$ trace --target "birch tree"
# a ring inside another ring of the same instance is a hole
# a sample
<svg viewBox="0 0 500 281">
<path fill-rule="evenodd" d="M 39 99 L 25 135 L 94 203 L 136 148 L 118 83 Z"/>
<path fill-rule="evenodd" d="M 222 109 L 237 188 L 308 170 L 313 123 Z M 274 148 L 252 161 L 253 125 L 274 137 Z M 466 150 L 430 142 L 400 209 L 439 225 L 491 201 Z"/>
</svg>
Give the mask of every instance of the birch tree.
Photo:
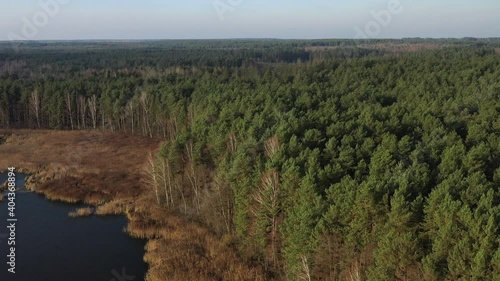
<svg viewBox="0 0 500 281">
<path fill-rule="evenodd" d="M 65 100 L 66 109 L 69 116 L 71 129 L 74 130 L 74 126 L 73 117 L 74 114 L 73 109 L 72 99 L 70 94 L 68 93 L 66 93 L 65 97 L 64 101 Z"/>
<path fill-rule="evenodd" d="M 142 110 L 143 131 L 143 134 L 152 137 L 152 133 L 149 115 L 150 115 L 151 107 L 151 100 L 149 96 L 146 92 L 142 92 L 140 98 L 140 102 Z"/>
<path fill-rule="evenodd" d="M 261 183 L 257 191 L 253 196 L 254 200 L 257 204 L 256 210 L 254 214 L 257 218 L 261 230 L 266 234 L 269 230 L 271 249 L 272 252 L 271 257 L 273 262 L 276 263 L 277 259 L 278 225 L 278 218 L 282 208 L 280 199 L 281 195 L 280 193 L 279 174 L 276 169 L 270 169 L 263 174 L 261 178 Z"/>
<path fill-rule="evenodd" d="M 39 93 L 37 89 L 36 89 L 34 90 L 33 90 L 30 96 L 29 105 L 30 112 L 33 117 L 34 117 L 38 128 L 42 127 L 41 126 L 40 117 L 41 111 L 40 98 Z"/>
<path fill-rule="evenodd" d="M 125 113 L 128 118 L 129 117 L 132 134 L 134 134 L 135 130 L 135 113 L 136 103 L 134 99 L 130 99 L 127 103 L 126 107 L 125 108 Z"/>
<path fill-rule="evenodd" d="M 145 170 L 146 174 L 146 184 L 150 186 L 153 190 L 154 191 L 157 202 L 159 204 L 161 203 L 160 198 L 159 192 L 160 186 L 160 180 L 157 174 L 157 166 L 154 159 L 152 152 L 149 152 L 148 156 Z"/>
<path fill-rule="evenodd" d="M 88 101 L 88 105 L 92 121 L 93 129 L 95 130 L 97 127 L 97 99 L 96 95 L 93 95 Z"/>
<path fill-rule="evenodd" d="M 79 112 L 80 124 L 82 129 L 85 129 L 86 127 L 87 109 L 87 105 L 86 98 L 83 96 L 78 96 L 77 101 L 77 105 Z"/>
<path fill-rule="evenodd" d="M 167 158 L 165 157 L 161 157 L 160 161 L 159 159 L 160 165 L 160 171 L 159 175 L 164 191 L 166 203 L 167 206 L 174 206 L 174 193 L 173 172 L 171 164 Z"/>
<path fill-rule="evenodd" d="M 196 211 L 199 212 L 200 210 L 200 191 L 199 184 L 195 168 L 193 141 L 189 140 L 186 144 L 185 146 L 186 166 L 186 174 L 190 183 L 193 192 Z"/>
</svg>

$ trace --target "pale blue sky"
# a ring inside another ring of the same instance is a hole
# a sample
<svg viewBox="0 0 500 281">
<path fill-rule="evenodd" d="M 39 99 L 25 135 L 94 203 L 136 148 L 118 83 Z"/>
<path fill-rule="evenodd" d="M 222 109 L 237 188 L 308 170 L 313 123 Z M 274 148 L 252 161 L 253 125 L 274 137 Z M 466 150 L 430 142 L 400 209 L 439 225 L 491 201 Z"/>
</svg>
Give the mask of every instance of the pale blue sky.
<svg viewBox="0 0 500 281">
<path fill-rule="evenodd" d="M 53 39 L 157 39 L 202 38 L 356 38 L 356 28 L 365 32 L 366 36 L 380 38 L 423 37 L 500 37 L 500 1 L 496 0 L 371 0 L 331 1 L 321 0 L 239 0 L 242 3 L 222 13 L 223 20 L 214 7 L 214 3 L 238 2 L 238 0 L 187 0 L 182 1 L 156 0 L 0 0 L 0 40 L 7 40 L 11 38 L 40 40 Z M 375 27 L 369 23 L 374 20 L 372 13 L 386 10 L 390 1 L 399 1 L 403 9 L 401 13 L 392 15 L 388 25 Z M 40 4 L 56 1 L 69 3 L 60 5 L 60 10 L 44 19 L 46 14 Z M 38 25 L 35 30 L 29 28 L 30 23 L 34 23 L 34 17 L 38 16 Z"/>
</svg>

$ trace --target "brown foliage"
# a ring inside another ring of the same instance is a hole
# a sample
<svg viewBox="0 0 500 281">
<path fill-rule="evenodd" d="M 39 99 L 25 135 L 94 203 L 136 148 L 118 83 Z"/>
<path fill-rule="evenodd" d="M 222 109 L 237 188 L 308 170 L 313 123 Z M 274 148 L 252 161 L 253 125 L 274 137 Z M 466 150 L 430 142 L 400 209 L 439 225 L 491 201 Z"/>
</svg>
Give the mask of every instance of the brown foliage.
<svg viewBox="0 0 500 281">
<path fill-rule="evenodd" d="M 79 208 L 74 211 L 71 212 L 67 215 L 70 217 L 82 217 L 89 216 L 93 214 L 94 214 L 94 208 L 88 207 L 84 207 L 86 208 Z"/>
<path fill-rule="evenodd" d="M 237 140 L 236 133 L 234 132 L 230 132 L 228 136 L 227 145 L 227 150 L 232 154 L 234 154 L 236 152 L 237 146 Z"/>
<path fill-rule="evenodd" d="M 210 189 L 205 193 L 201 203 L 201 208 L 203 211 L 201 215 L 204 221 L 210 225 L 218 234 L 231 233 L 233 229 L 233 225 L 234 205 L 232 191 L 228 183 L 223 180 L 219 175 L 211 175 L 212 181 L 210 185 Z"/>
<path fill-rule="evenodd" d="M 266 156 L 270 159 L 274 158 L 273 157 L 277 152 L 280 148 L 280 144 L 279 139 L 275 136 L 274 136 L 265 141 L 265 152 Z"/>
</svg>

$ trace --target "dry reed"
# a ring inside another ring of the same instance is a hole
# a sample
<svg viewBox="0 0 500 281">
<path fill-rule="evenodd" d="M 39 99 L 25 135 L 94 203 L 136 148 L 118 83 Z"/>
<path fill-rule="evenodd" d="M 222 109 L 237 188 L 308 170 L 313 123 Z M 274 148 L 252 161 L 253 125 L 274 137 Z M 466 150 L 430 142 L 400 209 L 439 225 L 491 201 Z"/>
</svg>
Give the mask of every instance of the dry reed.
<svg viewBox="0 0 500 281">
<path fill-rule="evenodd" d="M 0 159 L 0 167 L 6 167 L 14 164 L 32 175 L 27 182 L 27 187 L 31 190 L 44 195 L 51 200 L 59 200 L 72 203 L 81 202 L 96 205 L 95 213 L 99 215 L 122 214 L 126 215 L 129 221 L 125 231 L 133 237 L 148 239 L 144 260 L 149 264 L 146 281 L 183 280 L 231 280 L 272 280 L 261 266 L 257 266 L 238 256 L 237 251 L 227 240 L 218 237 L 206 227 L 174 212 L 168 211 L 157 205 L 150 189 L 141 184 L 142 170 L 148 152 L 156 149 L 161 141 L 153 139 L 116 133 L 85 132 L 81 131 L 0 130 L 0 134 L 10 134 L 9 141 L 0 146 L 0 155 L 5 156 Z"/>
<path fill-rule="evenodd" d="M 86 208 L 79 208 L 74 211 L 70 212 L 68 215 L 70 217 L 76 218 L 77 217 L 82 217 L 89 216 L 93 214 L 94 214 L 94 208 L 88 207 L 84 207 Z"/>
</svg>

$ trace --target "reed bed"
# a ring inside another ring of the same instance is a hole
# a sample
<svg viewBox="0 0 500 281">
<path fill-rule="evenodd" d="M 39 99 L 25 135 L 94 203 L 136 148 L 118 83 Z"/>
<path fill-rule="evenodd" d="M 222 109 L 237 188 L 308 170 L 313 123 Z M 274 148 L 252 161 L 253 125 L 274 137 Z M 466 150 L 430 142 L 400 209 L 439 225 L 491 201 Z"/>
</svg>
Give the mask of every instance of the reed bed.
<svg viewBox="0 0 500 281">
<path fill-rule="evenodd" d="M 231 243 L 231 239 L 219 237 L 203 225 L 188 219 L 175 212 L 163 209 L 154 204 L 154 198 L 148 197 L 135 202 L 138 203 L 126 212 L 130 221 L 125 231 L 132 237 L 144 239 L 148 239 L 144 259 L 150 266 L 146 279 L 148 281 L 183 280 L 225 280 L 230 281 L 237 280 L 250 281 L 273 280 L 262 267 L 251 264 L 240 257 Z M 150 206 L 148 209 L 143 206 Z"/>
<path fill-rule="evenodd" d="M 133 201 L 127 200 L 121 200 L 117 199 L 119 200 L 115 200 L 107 202 L 96 207 L 96 214 L 104 216 L 105 215 L 119 215 L 124 214 L 126 215 L 128 207 L 132 202 Z"/>
<path fill-rule="evenodd" d="M 89 207 L 85 207 L 83 208 L 79 208 L 74 211 L 70 212 L 68 215 L 68 216 L 73 218 L 90 216 L 90 215 L 94 214 L 95 210 L 94 208 Z"/>
<path fill-rule="evenodd" d="M 6 167 L 14 163 L 31 175 L 27 182 L 27 188 L 35 192 L 45 195 L 48 199 L 73 203 L 85 203 L 96 206 L 92 213 L 99 215 L 126 215 L 129 221 L 125 231 L 131 236 L 137 238 L 148 239 L 144 260 L 149 264 L 146 281 L 183 280 L 216 281 L 253 280 L 272 280 L 262 267 L 253 264 L 238 256 L 237 251 L 223 238 L 218 237 L 206 227 L 172 211 L 167 210 L 158 206 L 150 189 L 141 184 L 141 172 L 148 152 L 156 149 L 161 142 L 158 140 L 115 133 L 84 132 L 80 131 L 0 130 L 0 135 L 7 133 L 11 135 L 8 141 L 0 146 L 0 167 Z M 88 214 L 90 210 L 79 210 L 75 214 Z M 77 155 L 72 151 L 78 147 Z"/>
</svg>

